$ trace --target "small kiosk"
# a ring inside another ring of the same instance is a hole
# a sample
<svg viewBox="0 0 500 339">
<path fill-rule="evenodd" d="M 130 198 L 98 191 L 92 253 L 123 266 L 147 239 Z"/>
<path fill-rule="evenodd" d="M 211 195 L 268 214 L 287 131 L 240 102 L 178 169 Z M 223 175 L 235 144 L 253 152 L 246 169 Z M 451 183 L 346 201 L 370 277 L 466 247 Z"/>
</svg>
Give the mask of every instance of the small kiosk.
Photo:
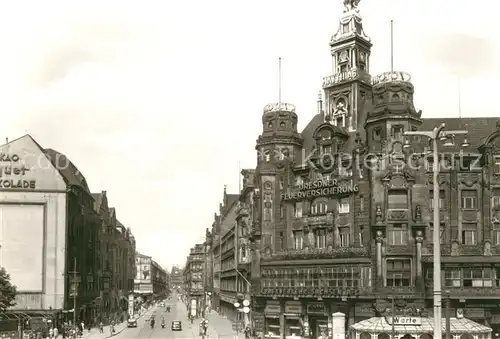
<svg viewBox="0 0 500 339">
<path fill-rule="evenodd" d="M 433 318 L 421 317 L 394 317 L 394 323 L 391 317 L 373 317 L 350 326 L 350 339 L 392 339 L 394 333 L 394 339 L 433 339 L 434 327 Z M 491 339 L 492 329 L 466 318 L 450 318 L 450 331 L 453 339 Z M 446 320 L 442 320 L 444 337 Z"/>
</svg>

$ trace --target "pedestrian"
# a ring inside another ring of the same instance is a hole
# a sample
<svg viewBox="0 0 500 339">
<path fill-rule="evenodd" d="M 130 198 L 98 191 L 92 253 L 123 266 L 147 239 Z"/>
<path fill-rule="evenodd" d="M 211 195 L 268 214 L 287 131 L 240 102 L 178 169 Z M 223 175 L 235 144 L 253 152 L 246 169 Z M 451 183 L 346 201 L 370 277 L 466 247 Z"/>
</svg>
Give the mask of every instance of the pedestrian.
<svg viewBox="0 0 500 339">
<path fill-rule="evenodd" d="M 54 327 L 53 333 L 54 337 L 55 338 L 57 339 L 59 334 L 59 331 L 57 327 Z"/>
<path fill-rule="evenodd" d="M 103 326 L 104 328 L 104 326 L 102 321 L 100 321 L 99 325 L 99 329 L 100 333 L 104 333 Z"/>
<path fill-rule="evenodd" d="M 52 338 L 53 338 L 54 334 L 54 331 L 52 327 L 50 327 L 49 332 L 49 337 Z"/>
</svg>

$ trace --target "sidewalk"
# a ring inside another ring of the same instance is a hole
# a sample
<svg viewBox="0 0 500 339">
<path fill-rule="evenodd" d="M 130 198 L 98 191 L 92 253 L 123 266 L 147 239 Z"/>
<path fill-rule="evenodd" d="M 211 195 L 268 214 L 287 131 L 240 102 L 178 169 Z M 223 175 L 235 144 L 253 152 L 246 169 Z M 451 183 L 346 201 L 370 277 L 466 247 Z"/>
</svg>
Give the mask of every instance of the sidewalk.
<svg viewBox="0 0 500 339">
<path fill-rule="evenodd" d="M 232 328 L 232 322 L 228 319 L 220 315 L 216 312 L 212 310 L 211 312 L 206 315 L 206 319 L 208 320 L 209 324 L 207 332 L 208 335 L 207 338 L 214 339 L 244 339 L 244 334 L 242 333 L 237 334 Z M 195 321 L 196 328 L 193 328 L 193 333 L 195 330 L 197 335 L 199 331 L 199 326 L 201 319 Z"/>
<path fill-rule="evenodd" d="M 127 328 L 127 320 L 123 322 L 115 325 L 115 333 L 111 334 L 110 331 L 110 326 L 108 325 L 103 327 L 103 333 L 100 333 L 98 329 L 94 328 L 89 332 L 85 329 L 83 336 L 79 339 L 105 339 L 119 334 Z M 145 312 L 140 315 L 136 313 L 136 320 L 137 320 L 145 315 L 150 314 L 154 311 L 155 307 L 152 307 Z"/>
</svg>

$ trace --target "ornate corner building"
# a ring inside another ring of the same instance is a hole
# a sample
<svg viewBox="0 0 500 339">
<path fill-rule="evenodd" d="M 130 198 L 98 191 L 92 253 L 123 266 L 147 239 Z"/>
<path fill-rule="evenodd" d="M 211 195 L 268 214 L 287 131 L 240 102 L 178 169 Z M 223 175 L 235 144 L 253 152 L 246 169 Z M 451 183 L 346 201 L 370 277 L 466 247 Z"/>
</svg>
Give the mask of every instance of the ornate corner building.
<svg viewBox="0 0 500 339">
<path fill-rule="evenodd" d="M 278 336 L 300 335 L 307 326 L 316 338 L 326 328 L 334 312 L 346 313 L 346 326 L 374 316 L 387 315 L 394 297 L 396 315 L 432 315 L 432 227 L 441 228 L 442 274 L 443 290 L 449 293 L 452 316 L 463 311 L 464 316 L 494 328 L 500 326 L 500 310 L 497 305 L 500 298 L 500 125 L 495 118 L 424 118 L 413 104 L 414 86 L 406 72 L 388 72 L 375 76 L 370 76 L 370 40 L 364 32 L 358 8 L 347 7 L 340 20 L 338 32 L 331 39 L 332 75 L 323 79 L 323 92 L 318 101 L 318 112 L 301 133 L 297 128 L 299 116 L 291 103 L 267 104 L 262 117 L 263 129 L 255 144 L 258 156 L 256 171 L 246 171 L 244 187 L 238 212 L 238 224 L 248 229 L 239 244 L 250 249 L 248 267 L 241 265 L 241 271 L 251 271 L 252 321 L 259 332 Z M 432 225 L 432 158 L 426 158 L 428 141 L 414 136 L 411 140 L 413 149 L 425 155 L 414 157 L 403 149 L 405 131 L 430 130 L 444 122 L 448 129 L 468 130 L 467 138 L 471 146 L 461 151 L 458 147 L 444 148 L 440 159 L 440 225 Z"/>
</svg>

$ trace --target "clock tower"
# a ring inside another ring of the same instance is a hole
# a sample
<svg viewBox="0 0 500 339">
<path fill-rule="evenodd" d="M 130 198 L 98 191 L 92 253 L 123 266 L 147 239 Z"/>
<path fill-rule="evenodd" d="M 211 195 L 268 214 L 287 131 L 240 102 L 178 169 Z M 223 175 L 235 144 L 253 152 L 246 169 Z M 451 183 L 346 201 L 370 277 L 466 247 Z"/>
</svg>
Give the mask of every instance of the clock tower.
<svg viewBox="0 0 500 339">
<path fill-rule="evenodd" d="M 369 74 L 369 61 L 371 44 L 370 39 L 364 32 L 361 18 L 358 7 L 359 0 L 344 0 L 344 11 L 339 21 L 338 31 L 333 35 L 330 41 L 332 60 L 332 75 L 323 78 L 323 89 L 325 93 L 326 108 L 325 117 L 326 121 L 349 132 L 358 132 L 362 135 L 366 112 L 369 107 L 366 102 L 371 101 L 371 78 Z"/>
</svg>

